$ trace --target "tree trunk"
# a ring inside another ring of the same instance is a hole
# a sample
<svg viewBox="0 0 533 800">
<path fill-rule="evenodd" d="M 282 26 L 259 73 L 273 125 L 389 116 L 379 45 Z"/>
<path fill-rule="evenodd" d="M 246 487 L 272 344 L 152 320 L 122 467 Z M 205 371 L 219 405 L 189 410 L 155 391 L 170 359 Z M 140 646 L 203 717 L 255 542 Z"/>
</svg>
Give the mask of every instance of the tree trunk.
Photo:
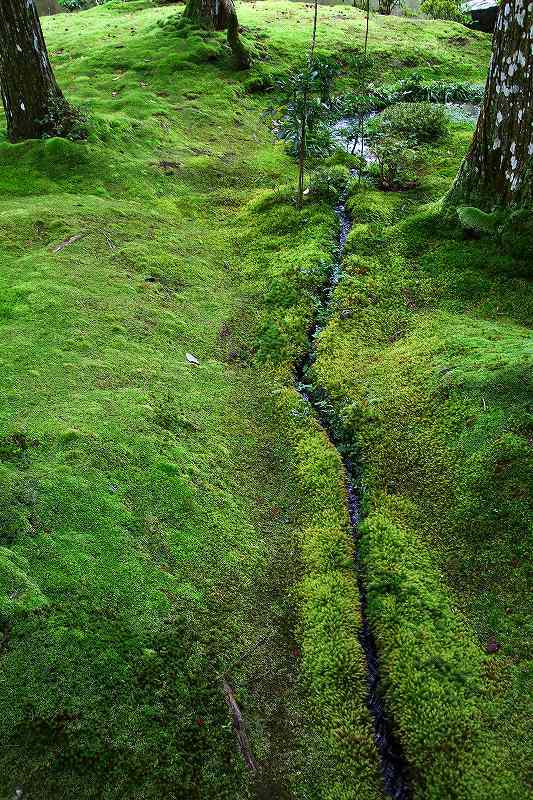
<svg viewBox="0 0 533 800">
<path fill-rule="evenodd" d="M 227 30 L 228 42 L 239 67 L 246 68 L 250 66 L 250 57 L 239 36 L 238 20 L 233 0 L 188 0 L 183 16 L 202 27 L 208 30 L 222 31 Z"/>
<path fill-rule="evenodd" d="M 225 3 L 220 0 L 188 0 L 183 16 L 196 23 L 205 29 L 219 31 L 226 30 L 228 25 L 228 16 Z"/>
<path fill-rule="evenodd" d="M 75 116 L 58 86 L 51 67 L 34 0 L 0 0 L 0 88 L 7 121 L 8 138 L 13 142 L 31 138 L 39 138 L 45 135 L 65 135 L 71 126 Z"/>
<path fill-rule="evenodd" d="M 494 33 L 492 54 L 483 105 L 472 144 L 447 199 L 450 205 L 471 204 L 488 211 L 497 206 L 509 207 L 531 202 L 533 198 L 531 174 L 533 159 L 533 61 L 532 53 L 533 33 L 533 5 L 530 0 L 503 0 Z"/>
</svg>

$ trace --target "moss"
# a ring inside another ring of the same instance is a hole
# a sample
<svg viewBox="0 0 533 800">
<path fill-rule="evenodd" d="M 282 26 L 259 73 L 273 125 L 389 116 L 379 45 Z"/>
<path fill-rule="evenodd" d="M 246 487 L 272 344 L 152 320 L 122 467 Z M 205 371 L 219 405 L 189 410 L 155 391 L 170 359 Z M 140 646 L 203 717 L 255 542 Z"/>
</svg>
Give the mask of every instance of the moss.
<svg viewBox="0 0 533 800">
<path fill-rule="evenodd" d="M 357 220 L 357 224 L 366 224 L 370 223 L 379 224 L 392 224 L 405 207 L 406 201 L 402 194 L 391 192 L 377 192 L 364 189 L 353 189 L 346 205 L 352 219 Z"/>
<path fill-rule="evenodd" d="M 316 316 L 316 295 L 329 271 L 336 223 L 329 206 L 311 203 L 298 215 L 290 203 L 295 169 L 263 121 L 269 98 L 247 94 L 220 36 L 182 27 L 175 10 L 143 2 L 113 3 L 71 17 L 42 20 L 58 80 L 75 106 L 87 109 L 87 142 L 46 141 L 8 145 L 0 132 L 0 324 L 4 389 L 0 426 L 0 511 L 7 535 L 2 544 L 0 588 L 2 664 L 0 790 L 7 797 L 21 784 L 26 795 L 47 798 L 248 797 L 253 790 L 277 798 L 304 788 L 314 799 L 378 798 L 381 793 L 365 695 L 365 670 L 357 637 L 360 625 L 340 460 L 288 385 L 293 361 L 304 352 L 307 328 Z M 473 34 L 459 61 L 451 37 L 462 29 L 447 23 L 430 24 L 376 16 L 371 19 L 371 46 L 377 74 L 394 81 L 418 64 L 430 79 L 482 80 L 490 47 L 488 38 Z M 239 7 L 240 20 L 268 45 L 270 75 L 287 73 L 310 38 L 312 11 L 293 3 Z M 324 53 L 339 52 L 345 66 L 340 85 L 351 86 L 349 58 L 365 19 L 357 9 L 322 9 L 320 38 Z M 245 717 L 264 786 L 250 786 L 230 729 L 218 675 L 228 668 Z M 352 235 L 353 259 L 368 251 L 377 264 L 387 238 L 373 230 L 370 242 Z M 273 418 L 269 410 L 272 384 L 281 388 Z M 447 257 L 460 263 L 460 242 L 450 242 Z M 476 266 L 469 280 L 483 292 L 483 279 Z M 501 452 L 518 452 L 516 442 L 506 440 Z M 303 657 L 293 654 L 295 628 Z M 269 654 L 256 644 L 266 635 Z M 200 365 L 185 361 L 192 352 Z"/>
<path fill-rule="evenodd" d="M 457 208 L 457 215 L 461 224 L 465 229 L 475 231 L 479 233 L 495 233 L 496 231 L 499 215 L 496 213 L 488 214 L 474 207 L 465 206 Z"/>
<path fill-rule="evenodd" d="M 529 329 L 532 299 L 522 275 L 522 262 L 504 251 L 498 237 L 465 240 L 461 230 L 441 216 L 439 205 L 418 206 L 440 182 L 425 180 L 398 215 L 398 200 L 391 214 L 387 198 L 372 190 L 356 193 L 349 202 L 355 223 L 347 245 L 343 276 L 333 298 L 334 312 L 319 340 L 314 380 L 325 388 L 344 424 L 345 436 L 357 449 L 362 466 L 366 521 L 362 529 L 362 554 L 367 574 L 369 609 L 386 677 L 386 698 L 413 773 L 416 797 L 525 797 L 524 754 L 524 721 L 518 709 L 528 680 L 522 626 L 530 611 L 523 561 L 528 544 L 528 508 L 531 492 L 527 445 L 529 425 L 527 387 L 531 366 Z M 462 156 L 459 137 L 454 150 L 425 166 L 446 173 Z M 487 657 L 485 649 L 494 636 L 499 651 Z"/>
<path fill-rule="evenodd" d="M 302 707 L 311 715 L 304 736 L 304 747 L 307 757 L 299 775 L 292 776 L 295 789 L 317 798 L 335 798 L 339 800 L 372 799 L 381 797 L 377 752 L 373 745 L 372 721 L 366 706 L 367 683 L 365 658 L 359 639 L 361 629 L 360 602 L 355 573 L 343 466 L 338 452 L 328 440 L 315 418 L 310 406 L 291 388 L 279 389 L 273 397 L 273 404 L 278 422 L 289 445 L 294 476 L 305 499 L 300 510 L 302 525 L 298 538 L 303 570 L 302 578 L 294 589 L 298 604 L 297 640 L 301 649 L 301 680 L 309 701 Z"/>
<path fill-rule="evenodd" d="M 531 214 L 528 208 L 524 208 L 512 212 L 507 220 L 505 220 L 502 229 L 502 242 L 505 249 L 517 260 L 529 262 L 533 256 L 533 230 Z"/>
</svg>

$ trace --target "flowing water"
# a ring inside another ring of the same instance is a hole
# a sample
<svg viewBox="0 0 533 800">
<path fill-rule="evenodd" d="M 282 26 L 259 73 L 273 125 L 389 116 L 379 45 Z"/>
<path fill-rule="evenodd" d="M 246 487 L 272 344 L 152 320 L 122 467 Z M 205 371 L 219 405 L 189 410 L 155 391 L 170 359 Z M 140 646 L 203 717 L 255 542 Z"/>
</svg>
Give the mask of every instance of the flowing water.
<svg viewBox="0 0 533 800">
<path fill-rule="evenodd" d="M 355 556 L 362 622 L 360 641 L 366 660 L 368 686 L 367 705 L 373 720 L 374 736 L 379 753 L 386 796 L 398 800 L 409 800 L 410 794 L 406 773 L 406 764 L 398 742 L 395 737 L 380 691 L 380 670 L 376 644 L 367 617 L 367 599 L 364 581 L 364 566 L 360 561 L 358 545 L 360 514 L 360 502 L 356 478 L 357 465 L 351 457 L 343 456 L 346 480 L 349 516 L 354 540 Z M 351 228 L 351 221 L 346 210 L 345 202 L 341 202 L 335 209 L 339 222 L 340 229 L 338 246 L 328 285 L 323 293 L 321 313 L 322 323 L 318 322 L 310 332 L 308 352 L 298 366 L 296 377 L 298 390 L 303 399 L 311 404 L 331 442 L 338 449 L 341 444 L 336 435 L 330 420 L 323 410 L 324 392 L 309 385 L 309 374 L 316 357 L 316 340 L 329 314 L 333 292 L 341 276 L 343 254 L 347 238 Z"/>
</svg>

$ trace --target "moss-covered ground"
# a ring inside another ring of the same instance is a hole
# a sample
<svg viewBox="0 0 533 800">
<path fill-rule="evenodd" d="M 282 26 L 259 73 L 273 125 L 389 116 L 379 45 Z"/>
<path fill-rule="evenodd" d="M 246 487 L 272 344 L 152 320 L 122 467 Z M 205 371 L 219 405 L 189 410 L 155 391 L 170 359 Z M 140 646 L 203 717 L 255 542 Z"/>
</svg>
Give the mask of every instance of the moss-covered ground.
<svg viewBox="0 0 533 800">
<path fill-rule="evenodd" d="M 375 631 L 384 672 L 384 689 L 412 772 L 416 798 L 525 798 L 528 794 L 526 756 L 532 742 L 526 721 L 530 692 L 531 603 L 527 577 L 531 543 L 531 374 L 532 364 L 530 266 L 526 252 L 510 254 L 495 237 L 470 238 L 453 221 L 445 222 L 440 205 L 426 202 L 443 195 L 473 132 L 466 126 L 457 124 L 440 148 L 426 152 L 419 190 L 404 194 L 355 189 L 348 203 L 354 226 L 347 243 L 341 281 L 334 295 L 332 316 L 318 343 L 314 380 L 327 392 L 347 446 L 357 451 L 366 517 L 361 533 L 371 623 Z"/>
<path fill-rule="evenodd" d="M 249 74 L 235 72 L 222 36 L 179 30 L 179 7 L 117 2 L 77 15 L 46 18 L 44 28 L 56 73 L 69 98 L 88 112 L 88 142 L 46 141 L 9 145 L 0 133 L 0 322 L 3 400 L 0 420 L 0 795 L 10 798 L 20 786 L 26 798 L 289 798 L 373 800 L 383 796 L 365 697 L 365 667 L 358 637 L 360 622 L 340 457 L 291 385 L 292 364 L 302 353 L 335 245 L 336 223 L 329 204 L 311 203 L 297 213 L 281 187 L 294 181 L 294 164 L 273 139 L 265 113 L 273 95 L 251 91 L 264 74 L 285 74 L 308 42 L 313 12 L 305 5 L 269 2 L 238 7 L 247 40 L 265 61 Z M 420 798 L 525 798 L 522 770 L 527 737 L 523 727 L 525 628 L 525 291 L 520 266 L 489 239 L 466 241 L 431 210 L 419 206 L 446 190 L 472 131 L 458 125 L 443 146 L 429 155 L 421 189 L 408 195 L 361 192 L 350 200 L 355 223 L 332 318 L 321 339 L 315 379 L 327 389 L 350 444 L 356 441 L 363 465 L 367 517 L 362 544 L 371 616 L 382 658 L 386 693 Z M 369 29 L 375 82 L 393 82 L 416 68 L 428 77 L 482 82 L 489 51 L 488 38 L 453 24 L 374 16 Z M 363 15 L 353 8 L 321 9 L 320 48 L 345 60 L 362 41 Z M 246 773 L 221 692 L 225 672 L 243 712 L 259 773 Z M 492 636 L 501 644 L 497 653 L 483 653 Z"/>
</svg>

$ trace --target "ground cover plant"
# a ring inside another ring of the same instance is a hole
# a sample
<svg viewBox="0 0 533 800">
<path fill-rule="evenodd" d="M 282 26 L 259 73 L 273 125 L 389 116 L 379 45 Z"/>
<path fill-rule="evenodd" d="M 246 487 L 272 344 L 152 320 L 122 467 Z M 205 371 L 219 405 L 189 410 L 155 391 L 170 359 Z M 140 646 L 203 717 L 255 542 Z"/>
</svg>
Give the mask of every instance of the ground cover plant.
<svg viewBox="0 0 533 800">
<path fill-rule="evenodd" d="M 0 417 L 0 792 L 8 798 L 311 798 L 319 800 L 376 800 L 384 795 L 366 695 L 366 667 L 360 643 L 361 621 L 341 457 L 293 386 L 294 365 L 304 356 L 336 248 L 337 222 L 331 207 L 348 188 L 353 227 L 331 319 L 320 337 L 314 380 L 328 391 L 327 407 L 347 448 L 360 454 L 367 516 L 360 544 L 372 621 L 382 662 L 383 691 L 407 759 L 415 798 L 526 798 L 522 769 L 527 738 L 519 701 L 524 695 L 525 624 L 525 365 L 527 312 L 523 262 L 509 251 L 509 232 L 464 231 L 455 218 L 443 222 L 432 202 L 447 190 L 471 136 L 472 127 L 455 121 L 442 136 L 417 143 L 416 190 L 387 193 L 349 180 L 346 156 L 336 153 L 315 172 L 301 212 L 294 206 L 297 166 L 270 128 L 276 84 L 297 68 L 312 31 L 313 8 L 291 3 L 240 4 L 237 11 L 254 64 L 238 72 L 223 34 L 183 24 L 180 6 L 134 1 L 43 21 L 53 66 L 66 97 L 87 119 L 87 142 L 53 138 L 11 145 L 0 133 L 0 322 L 4 402 Z M 376 16 L 370 18 L 369 80 L 390 96 L 413 75 L 425 85 L 481 84 L 490 52 L 488 37 L 455 24 Z M 321 8 L 316 57 L 339 60 L 336 93 L 353 95 L 366 20 L 357 8 Z M 222 691 L 226 679 L 241 708 L 256 770 L 245 768 Z"/>
<path fill-rule="evenodd" d="M 335 312 L 320 339 L 314 380 L 328 392 L 348 441 L 358 447 L 366 509 L 361 545 L 368 576 L 369 610 L 383 658 L 387 688 L 408 759 L 416 772 L 417 797 L 526 797 L 528 780 L 522 768 L 529 740 L 521 713 L 521 698 L 527 694 L 529 653 L 527 569 L 531 481 L 528 402 L 531 377 L 531 297 L 527 280 L 527 250 L 511 252 L 494 233 L 467 240 L 456 218 L 446 222 L 438 204 L 419 206 L 440 195 L 448 175 L 453 174 L 468 133 L 459 125 L 450 140 L 426 158 L 426 174 L 434 171 L 440 157 L 440 184 L 425 184 L 423 169 L 419 191 L 385 202 L 374 188 L 355 189 L 349 203 L 355 224 L 347 245 L 343 276 L 334 297 Z"/>
</svg>

